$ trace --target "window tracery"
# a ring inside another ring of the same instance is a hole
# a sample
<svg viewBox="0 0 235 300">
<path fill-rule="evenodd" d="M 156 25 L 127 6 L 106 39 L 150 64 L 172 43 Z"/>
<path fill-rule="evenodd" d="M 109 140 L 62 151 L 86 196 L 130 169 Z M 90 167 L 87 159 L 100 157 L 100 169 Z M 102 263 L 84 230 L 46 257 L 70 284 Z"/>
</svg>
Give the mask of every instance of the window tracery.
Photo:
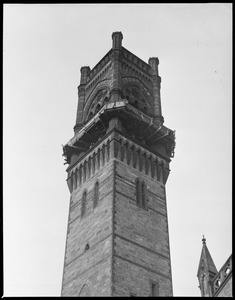
<svg viewBox="0 0 235 300">
<path fill-rule="evenodd" d="M 134 85 L 130 85 L 130 84 L 123 88 L 123 97 L 127 99 L 129 103 L 133 106 L 146 114 L 152 115 L 153 109 L 152 109 L 149 97 L 149 95 L 144 95 L 140 88 Z"/>
<path fill-rule="evenodd" d="M 88 121 L 104 106 L 109 100 L 109 91 L 107 88 L 99 90 L 97 93 L 96 93 L 88 110 L 86 116 L 87 114 L 86 121 Z"/>
</svg>

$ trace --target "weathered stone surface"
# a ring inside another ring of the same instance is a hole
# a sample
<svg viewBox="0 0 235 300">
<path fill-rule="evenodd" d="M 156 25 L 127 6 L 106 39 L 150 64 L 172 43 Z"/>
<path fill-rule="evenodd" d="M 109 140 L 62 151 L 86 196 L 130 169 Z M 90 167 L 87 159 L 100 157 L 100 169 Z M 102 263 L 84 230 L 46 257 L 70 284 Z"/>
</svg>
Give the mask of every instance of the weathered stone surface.
<svg viewBox="0 0 235 300">
<path fill-rule="evenodd" d="M 218 294 L 217 297 L 232 297 L 233 294 L 232 289 L 232 276 L 226 283 L 223 288 Z"/>
<path fill-rule="evenodd" d="M 62 292 L 62 296 L 76 296 L 80 295 L 91 296 L 128 296 L 132 293 L 139 296 L 147 296 L 151 293 L 150 282 L 157 282 L 159 286 L 159 296 L 172 296 L 171 271 L 166 208 L 165 189 L 163 184 L 157 181 L 157 177 L 152 178 L 150 174 L 148 175 L 120 160 L 111 155 L 110 158 L 104 160 L 104 164 L 94 174 L 87 178 L 77 188 L 72 191 L 68 227 Z M 136 198 L 135 181 L 137 177 L 144 181 L 147 186 L 147 209 L 137 207 Z M 81 199 L 85 189 L 87 193 L 86 214 L 81 218 Z M 98 206 L 94 209 L 94 186 L 98 179 L 99 185 L 99 197 Z M 114 142 L 111 140 L 111 150 Z M 89 249 L 85 250 L 88 243 Z"/>
<path fill-rule="evenodd" d="M 164 190 L 159 182 L 154 181 L 151 177 L 144 175 L 133 168 L 119 161 L 120 162 L 116 162 L 115 175 L 115 197 L 114 208 L 115 212 L 114 219 L 114 233 L 113 290 L 113 296 L 129 296 L 133 294 L 140 296 L 150 296 L 150 282 L 151 280 L 159 283 L 159 295 L 164 296 L 172 296 L 171 272 L 166 209 L 165 202 Z M 148 188 L 148 195 L 147 210 L 136 206 L 135 180 L 137 177 L 145 181 Z M 160 194 L 162 199 L 158 198 Z"/>
<path fill-rule="evenodd" d="M 113 175 L 112 177 L 113 164 L 108 164 L 106 168 L 89 179 L 84 185 L 72 193 L 73 205 L 70 208 L 66 247 L 64 271 L 63 279 L 62 296 L 78 296 L 84 284 L 86 284 L 82 292 L 84 294 L 105 296 L 110 295 L 111 268 L 112 232 L 112 187 Z M 100 192 L 98 205 L 94 210 L 93 205 L 93 188 L 98 178 L 99 180 Z M 87 207 L 86 214 L 81 219 L 81 198 L 84 190 L 87 190 Z M 89 250 L 84 250 L 87 244 L 89 245 Z"/>
</svg>

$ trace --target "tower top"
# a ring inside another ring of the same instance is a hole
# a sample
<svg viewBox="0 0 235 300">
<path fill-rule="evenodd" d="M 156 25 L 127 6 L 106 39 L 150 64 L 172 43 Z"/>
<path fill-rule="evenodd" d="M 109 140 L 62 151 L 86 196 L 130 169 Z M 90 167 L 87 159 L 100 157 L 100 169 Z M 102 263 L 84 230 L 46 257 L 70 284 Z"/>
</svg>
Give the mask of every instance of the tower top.
<svg viewBox="0 0 235 300">
<path fill-rule="evenodd" d="M 112 38 L 112 47 L 96 65 L 92 69 L 88 66 L 82 66 L 80 70 L 81 75 L 78 90 L 78 101 L 76 119 L 76 123 L 74 127 L 74 135 L 64 147 L 64 155 L 68 164 L 72 166 L 73 162 L 72 157 L 77 157 L 83 153 L 114 128 L 124 132 L 137 141 L 143 143 L 153 151 L 165 159 L 170 162 L 170 158 L 174 156 L 175 138 L 175 132 L 163 126 L 164 120 L 162 113 L 160 89 L 161 91 L 161 78 L 158 71 L 159 61 L 158 57 L 150 57 L 147 63 L 122 46 L 123 35 L 121 31 L 114 31 L 111 36 Z"/>
<path fill-rule="evenodd" d="M 112 37 L 113 45 L 112 43 L 112 48 L 115 49 L 120 49 L 122 46 L 122 41 L 123 37 L 122 32 L 113 32 Z"/>
<path fill-rule="evenodd" d="M 205 239 L 204 234 L 202 240 L 203 245 L 206 245 L 206 237 Z"/>
<path fill-rule="evenodd" d="M 159 61 L 158 57 L 150 57 L 148 61 L 148 63 L 151 67 L 153 76 L 154 75 L 158 75 L 158 69 Z"/>
<path fill-rule="evenodd" d="M 204 297 L 212 297 L 213 293 L 213 289 L 211 283 L 213 279 L 217 273 L 217 270 L 209 251 L 206 244 L 206 240 L 203 234 L 202 243 L 202 248 L 201 255 L 199 263 L 197 275 L 199 282 L 199 287 L 201 291 L 201 295 Z"/>
<path fill-rule="evenodd" d="M 216 274 L 217 272 L 217 270 L 213 260 L 209 251 L 206 244 L 206 240 L 203 234 L 202 244 L 203 243 L 200 260 L 198 270 L 197 276 L 199 277 L 201 273 L 209 273 Z"/>
</svg>

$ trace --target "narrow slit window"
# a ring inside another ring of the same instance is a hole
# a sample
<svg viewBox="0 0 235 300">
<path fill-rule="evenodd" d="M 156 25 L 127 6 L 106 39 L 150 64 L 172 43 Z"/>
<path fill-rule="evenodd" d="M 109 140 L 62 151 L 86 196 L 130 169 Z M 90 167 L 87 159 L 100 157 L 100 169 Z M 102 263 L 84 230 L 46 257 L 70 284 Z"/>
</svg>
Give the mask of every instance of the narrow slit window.
<svg viewBox="0 0 235 300">
<path fill-rule="evenodd" d="M 159 296 L 159 287 L 158 283 L 154 282 L 152 282 L 151 285 L 151 296 L 154 297 Z"/>
<path fill-rule="evenodd" d="M 145 184 L 146 183 L 142 182 L 141 187 L 141 205 L 144 209 L 146 206 L 146 191 Z"/>
<path fill-rule="evenodd" d="M 137 204 L 139 207 L 140 203 L 140 182 L 138 178 L 137 178 L 135 183 L 136 187 L 136 198 Z"/>
<path fill-rule="evenodd" d="M 82 198 L 81 209 L 81 217 L 83 217 L 85 215 L 86 211 L 86 206 L 87 202 L 86 204 L 87 200 L 87 193 L 86 190 L 83 194 Z"/>
<path fill-rule="evenodd" d="M 96 208 L 98 204 L 99 200 L 99 184 L 98 180 L 95 184 L 94 189 L 94 208 Z"/>
<path fill-rule="evenodd" d="M 140 181 L 139 178 L 137 178 L 135 184 L 136 201 L 138 206 L 145 209 L 147 208 L 147 187 L 145 182 L 144 181 Z"/>
</svg>

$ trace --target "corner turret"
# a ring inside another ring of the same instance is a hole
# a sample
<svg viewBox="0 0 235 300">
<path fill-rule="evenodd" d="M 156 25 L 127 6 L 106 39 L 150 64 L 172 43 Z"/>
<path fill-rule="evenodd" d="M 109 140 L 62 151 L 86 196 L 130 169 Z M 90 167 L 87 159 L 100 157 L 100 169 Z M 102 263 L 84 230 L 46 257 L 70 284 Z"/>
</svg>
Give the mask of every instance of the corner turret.
<svg viewBox="0 0 235 300">
<path fill-rule="evenodd" d="M 160 122 L 158 123 L 163 124 L 164 120 L 163 115 L 162 117 L 161 98 L 160 94 L 161 84 L 161 78 L 158 71 L 159 59 L 156 57 L 153 57 L 149 58 L 148 62 L 149 66 L 150 64 L 152 77 L 153 87 L 153 96 L 154 108 L 154 112 L 155 118 Z"/>
<path fill-rule="evenodd" d="M 113 32 L 112 37 L 112 41 L 113 41 L 112 45 L 112 49 L 120 49 L 122 46 L 122 41 L 123 37 L 122 32 Z"/>
</svg>

